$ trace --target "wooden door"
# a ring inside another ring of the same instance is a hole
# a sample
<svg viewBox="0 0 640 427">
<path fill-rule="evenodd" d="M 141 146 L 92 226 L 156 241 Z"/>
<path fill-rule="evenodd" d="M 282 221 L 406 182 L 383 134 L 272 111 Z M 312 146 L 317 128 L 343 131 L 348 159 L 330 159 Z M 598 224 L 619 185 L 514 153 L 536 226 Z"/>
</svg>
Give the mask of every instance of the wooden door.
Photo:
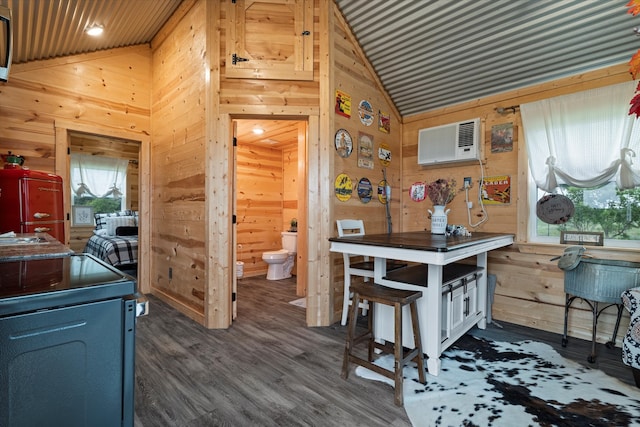
<svg viewBox="0 0 640 427">
<path fill-rule="evenodd" d="M 263 1 L 245 0 L 236 0 L 228 3 L 227 18 L 227 33 L 225 74 L 227 78 L 278 79 L 287 80 L 313 80 L 313 0 L 268 0 Z"/>
</svg>

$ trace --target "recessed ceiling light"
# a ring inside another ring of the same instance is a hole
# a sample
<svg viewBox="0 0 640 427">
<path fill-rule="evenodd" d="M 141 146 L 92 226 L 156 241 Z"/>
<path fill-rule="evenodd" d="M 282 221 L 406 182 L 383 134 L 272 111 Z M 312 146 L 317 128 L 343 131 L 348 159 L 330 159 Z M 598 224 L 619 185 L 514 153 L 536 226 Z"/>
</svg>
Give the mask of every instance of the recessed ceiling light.
<svg viewBox="0 0 640 427">
<path fill-rule="evenodd" d="M 91 36 L 98 36 L 102 34 L 103 32 L 103 26 L 99 25 L 92 25 L 94 26 L 87 27 L 85 30 L 86 33 Z"/>
<path fill-rule="evenodd" d="M 253 133 L 257 135 L 260 135 L 264 133 L 264 129 L 257 127 L 255 128 L 253 128 Z"/>
</svg>

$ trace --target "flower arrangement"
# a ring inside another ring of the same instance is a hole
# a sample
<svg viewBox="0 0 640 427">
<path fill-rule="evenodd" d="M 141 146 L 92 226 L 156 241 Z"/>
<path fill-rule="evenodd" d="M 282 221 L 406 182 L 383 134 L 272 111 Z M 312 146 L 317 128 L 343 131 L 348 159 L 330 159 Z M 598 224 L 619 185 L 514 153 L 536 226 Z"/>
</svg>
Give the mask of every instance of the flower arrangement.
<svg viewBox="0 0 640 427">
<path fill-rule="evenodd" d="M 428 184 L 426 189 L 427 195 L 431 201 L 435 206 L 440 205 L 444 206 L 445 205 L 452 201 L 456 193 L 456 183 L 455 179 L 446 180 L 446 179 L 440 178 Z"/>
</svg>

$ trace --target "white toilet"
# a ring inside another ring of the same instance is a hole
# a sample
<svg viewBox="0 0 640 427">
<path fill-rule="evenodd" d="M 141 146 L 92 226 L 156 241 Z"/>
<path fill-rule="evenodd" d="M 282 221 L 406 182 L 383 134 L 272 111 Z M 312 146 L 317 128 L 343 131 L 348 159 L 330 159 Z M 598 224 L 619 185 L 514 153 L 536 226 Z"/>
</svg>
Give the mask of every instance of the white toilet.
<svg viewBox="0 0 640 427">
<path fill-rule="evenodd" d="M 291 277 L 291 272 L 294 265 L 297 246 L 297 232 L 281 232 L 283 249 L 263 253 L 262 258 L 268 265 L 267 280 L 279 280 L 289 278 Z"/>
</svg>

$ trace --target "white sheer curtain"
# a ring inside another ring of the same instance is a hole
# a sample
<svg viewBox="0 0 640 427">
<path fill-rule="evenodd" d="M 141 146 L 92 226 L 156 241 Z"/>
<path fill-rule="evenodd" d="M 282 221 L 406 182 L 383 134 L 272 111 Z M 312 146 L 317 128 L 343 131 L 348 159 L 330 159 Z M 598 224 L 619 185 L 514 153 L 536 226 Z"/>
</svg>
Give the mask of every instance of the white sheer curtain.
<svg viewBox="0 0 640 427">
<path fill-rule="evenodd" d="M 71 162 L 70 166 L 71 174 L 71 185 L 73 193 L 77 196 L 109 197 L 126 199 L 126 180 L 128 160 L 81 154 L 71 154 Z"/>
<path fill-rule="evenodd" d="M 564 184 L 584 188 L 600 186 L 615 179 L 619 189 L 627 189 L 640 186 L 640 168 L 632 161 L 640 151 L 640 123 L 635 117 L 628 114 L 629 103 L 634 94 L 636 82 L 629 82 L 562 96 L 520 105 L 530 169 L 532 176 L 538 187 L 547 192 L 554 192 L 558 186 Z"/>
</svg>

